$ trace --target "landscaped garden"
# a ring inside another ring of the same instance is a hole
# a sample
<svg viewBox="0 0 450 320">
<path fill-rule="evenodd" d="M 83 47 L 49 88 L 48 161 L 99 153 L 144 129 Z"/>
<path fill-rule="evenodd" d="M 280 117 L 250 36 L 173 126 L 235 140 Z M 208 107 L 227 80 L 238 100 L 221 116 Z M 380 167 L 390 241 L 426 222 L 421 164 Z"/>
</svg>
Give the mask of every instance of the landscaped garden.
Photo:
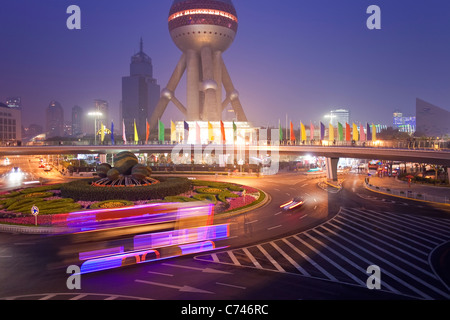
<svg viewBox="0 0 450 320">
<path fill-rule="evenodd" d="M 60 219 L 66 219 L 61 215 L 76 211 L 114 208 L 153 203 L 172 202 L 208 201 L 214 204 L 216 213 L 230 213 L 256 204 L 264 200 L 265 194 L 257 189 L 246 186 L 223 182 L 200 180 L 192 180 L 181 177 L 151 177 L 152 172 L 150 168 L 140 164 L 133 153 L 125 151 L 116 155 L 113 167 L 106 163 L 100 164 L 97 168 L 98 177 L 78 180 L 63 184 L 42 186 L 33 188 L 26 188 L 0 194 L 0 223 L 33 224 L 34 218 L 31 212 L 33 207 L 37 207 L 39 211 L 39 225 L 53 225 Z"/>
<path fill-rule="evenodd" d="M 216 213 L 230 213 L 256 204 L 262 201 L 265 196 L 260 190 L 247 186 L 230 183 L 202 180 L 191 180 L 180 177 L 154 177 L 160 183 L 143 186 L 113 188 L 94 186 L 96 179 L 82 179 L 63 184 L 51 185 L 21 189 L 0 194 L 0 223 L 34 224 L 34 218 L 31 214 L 31 208 L 36 205 L 39 209 L 39 225 L 51 224 L 58 214 L 86 210 L 119 207 L 159 202 L 173 202 L 208 201 L 214 204 Z"/>
</svg>

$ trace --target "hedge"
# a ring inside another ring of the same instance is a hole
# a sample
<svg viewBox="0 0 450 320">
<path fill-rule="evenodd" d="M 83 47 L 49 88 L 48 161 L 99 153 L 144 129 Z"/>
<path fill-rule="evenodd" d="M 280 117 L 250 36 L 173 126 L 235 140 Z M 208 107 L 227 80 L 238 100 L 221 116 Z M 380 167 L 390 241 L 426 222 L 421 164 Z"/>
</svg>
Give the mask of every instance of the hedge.
<svg viewBox="0 0 450 320">
<path fill-rule="evenodd" d="M 94 201 L 117 200 L 125 199 L 129 201 L 163 199 L 168 196 L 176 195 L 187 192 L 191 189 L 191 182 L 189 179 L 180 177 L 154 177 L 161 182 L 147 186 L 121 187 L 105 187 L 91 186 L 91 182 L 97 179 L 88 179 L 76 180 L 68 183 L 61 186 L 61 196 L 64 198 L 71 198 L 77 201 Z"/>
</svg>

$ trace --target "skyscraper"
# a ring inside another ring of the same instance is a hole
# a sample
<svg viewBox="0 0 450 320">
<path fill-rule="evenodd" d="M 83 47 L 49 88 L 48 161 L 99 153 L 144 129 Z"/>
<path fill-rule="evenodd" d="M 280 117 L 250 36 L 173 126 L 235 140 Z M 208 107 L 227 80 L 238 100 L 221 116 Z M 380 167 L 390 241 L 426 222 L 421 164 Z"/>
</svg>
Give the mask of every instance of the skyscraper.
<svg viewBox="0 0 450 320">
<path fill-rule="evenodd" d="M 126 128 L 126 135 L 131 138 L 134 134 L 134 122 L 136 122 L 137 129 L 139 137 L 146 137 L 146 121 L 149 119 L 155 108 L 160 96 L 160 87 L 157 83 L 157 80 L 153 78 L 153 68 L 151 59 L 143 50 L 143 42 L 141 37 L 140 46 L 140 51 L 131 58 L 130 71 L 130 76 L 122 77 L 122 94 L 121 109 L 120 113 Z"/>
<path fill-rule="evenodd" d="M 79 106 L 75 105 L 72 109 L 72 130 L 71 135 L 74 136 L 78 136 L 82 134 L 83 134 L 83 109 Z"/>
<path fill-rule="evenodd" d="M 62 137 L 64 134 L 64 112 L 62 107 L 60 103 L 56 101 L 51 101 L 49 105 L 46 110 L 46 126 L 47 138 L 56 137 Z"/>
</svg>

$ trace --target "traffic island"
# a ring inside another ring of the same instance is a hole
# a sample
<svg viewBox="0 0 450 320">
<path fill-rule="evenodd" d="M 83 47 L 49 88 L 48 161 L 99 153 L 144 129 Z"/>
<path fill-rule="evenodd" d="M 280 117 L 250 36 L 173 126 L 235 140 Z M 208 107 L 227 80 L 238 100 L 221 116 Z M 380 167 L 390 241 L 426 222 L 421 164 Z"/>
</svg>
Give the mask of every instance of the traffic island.
<svg viewBox="0 0 450 320">
<path fill-rule="evenodd" d="M 269 199 L 268 195 L 261 190 L 247 186 L 233 183 L 213 181 L 191 180 L 186 178 L 156 177 L 160 183 L 149 186 L 145 186 L 146 190 L 142 191 L 139 186 L 133 187 L 130 192 L 125 192 L 125 188 L 118 188 L 96 187 L 92 186 L 92 179 L 85 179 L 57 185 L 48 185 L 35 188 L 28 188 L 0 194 L 0 222 L 1 230 L 15 232 L 26 232 L 26 230 L 33 232 L 58 232 L 66 227 L 65 222 L 69 213 L 74 212 L 123 207 L 155 203 L 177 202 L 181 203 L 199 201 L 211 202 L 214 206 L 214 211 L 217 215 L 226 217 L 239 214 L 259 207 L 265 204 Z M 39 214 L 36 218 L 32 213 L 33 206 L 39 208 Z M 101 192 L 95 192 L 100 188 Z"/>
</svg>

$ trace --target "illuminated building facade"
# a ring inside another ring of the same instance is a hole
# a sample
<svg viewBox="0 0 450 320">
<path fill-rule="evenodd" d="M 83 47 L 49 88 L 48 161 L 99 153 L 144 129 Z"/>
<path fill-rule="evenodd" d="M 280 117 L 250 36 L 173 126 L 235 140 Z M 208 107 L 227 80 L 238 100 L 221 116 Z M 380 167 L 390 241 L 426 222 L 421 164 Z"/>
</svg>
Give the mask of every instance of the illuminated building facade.
<svg viewBox="0 0 450 320">
<path fill-rule="evenodd" d="M 183 53 L 166 87 L 162 90 L 160 99 L 150 121 L 150 128 L 156 128 L 158 121 L 162 116 L 169 102 L 173 102 L 183 116 L 185 120 L 190 122 L 197 121 L 209 122 L 223 121 L 223 112 L 230 104 L 235 116 L 235 120 L 242 123 L 248 121 L 239 99 L 239 95 L 233 84 L 222 57 L 222 53 L 227 50 L 234 40 L 238 27 L 237 13 L 231 0 L 174 0 L 168 18 L 169 31 L 172 39 L 176 45 Z M 174 93 L 184 73 L 186 76 L 187 85 L 186 100 L 186 106 L 179 101 Z M 225 88 L 225 95 L 222 93 Z"/>
<path fill-rule="evenodd" d="M 337 127 L 339 122 L 340 123 L 345 126 L 345 123 L 350 123 L 350 111 L 346 109 L 338 109 L 334 110 L 331 110 L 329 114 L 325 115 L 325 118 L 329 119 L 329 122 L 335 127 Z"/>
<path fill-rule="evenodd" d="M 21 112 L 20 108 L 12 108 L 5 104 L 0 103 L 0 145 L 13 144 L 17 142 L 22 140 L 22 132 L 21 125 L 22 127 L 21 118 Z"/>
<path fill-rule="evenodd" d="M 412 116 L 403 116 L 403 115 L 399 110 L 395 110 L 393 114 L 393 127 L 399 129 L 400 132 L 406 132 L 410 134 L 413 134 L 416 130 L 416 117 Z"/>
</svg>

